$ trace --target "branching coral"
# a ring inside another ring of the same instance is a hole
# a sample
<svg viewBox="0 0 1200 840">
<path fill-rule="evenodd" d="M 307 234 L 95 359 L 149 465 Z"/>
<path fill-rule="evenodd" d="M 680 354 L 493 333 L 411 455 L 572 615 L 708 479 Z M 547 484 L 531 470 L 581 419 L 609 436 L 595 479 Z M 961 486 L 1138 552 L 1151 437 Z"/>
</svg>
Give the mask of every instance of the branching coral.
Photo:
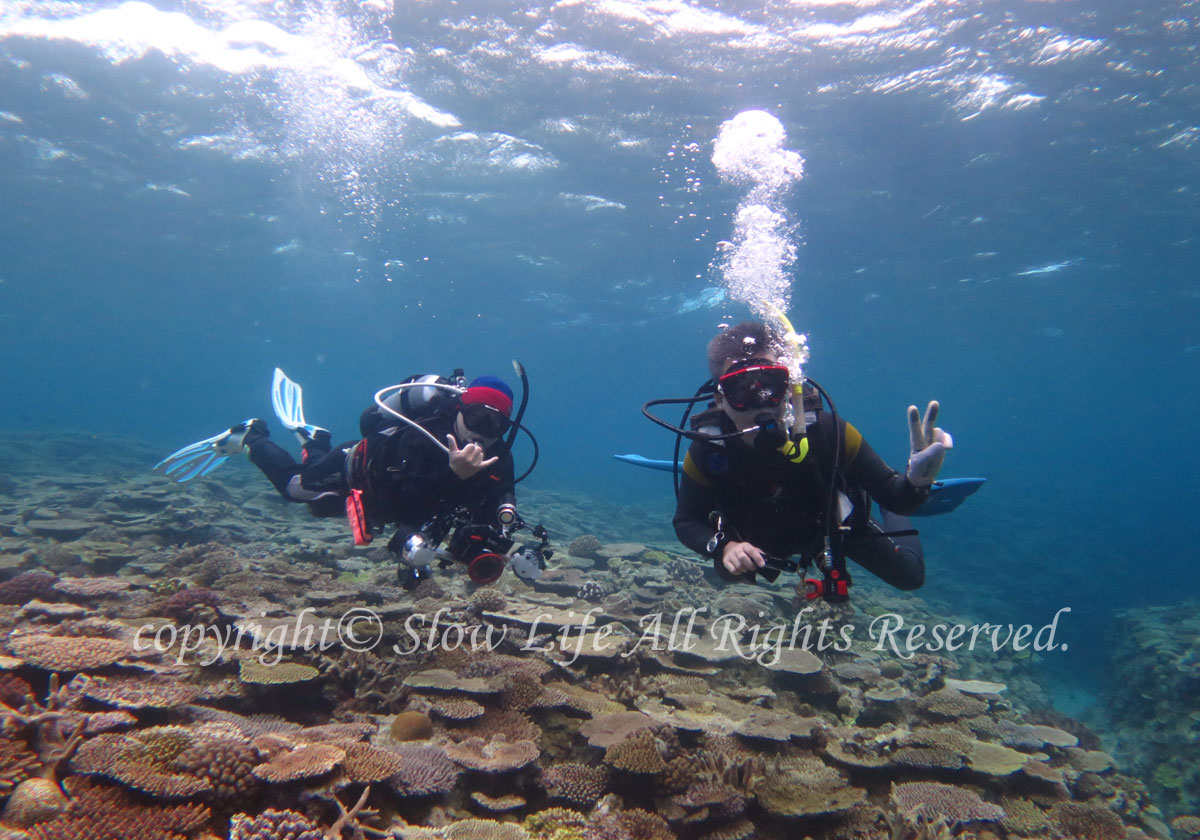
<svg viewBox="0 0 1200 840">
<path fill-rule="evenodd" d="M 238 814 L 233 816 L 230 823 L 229 840 L 325 840 L 326 833 L 303 815 L 291 810 L 281 810 L 269 809 L 254 817 L 247 814 Z"/>
<path fill-rule="evenodd" d="M 560 799 L 576 805 L 591 806 L 602 796 L 608 785 L 609 773 L 605 768 L 573 763 L 554 765 L 543 772 L 542 780 L 550 797 L 554 799 Z"/>
<path fill-rule="evenodd" d="M 252 770 L 259 762 L 258 754 L 247 742 L 233 738 L 214 738 L 203 740 L 180 752 L 173 762 L 175 768 L 187 774 L 207 781 L 211 788 L 213 801 L 223 804 L 240 802 L 250 797 L 261 787 L 261 783 Z"/>
</svg>

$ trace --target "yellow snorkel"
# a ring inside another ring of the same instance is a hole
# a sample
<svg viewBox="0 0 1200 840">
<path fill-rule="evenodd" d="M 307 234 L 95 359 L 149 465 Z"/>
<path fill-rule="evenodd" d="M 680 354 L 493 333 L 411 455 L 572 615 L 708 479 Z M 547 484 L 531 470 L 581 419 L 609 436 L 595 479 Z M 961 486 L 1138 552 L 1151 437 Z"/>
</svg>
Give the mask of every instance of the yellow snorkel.
<svg viewBox="0 0 1200 840">
<path fill-rule="evenodd" d="M 766 302 L 766 306 L 772 318 L 782 326 L 783 338 L 791 348 L 789 369 L 793 369 L 791 402 L 794 420 L 789 439 L 779 450 L 795 463 L 802 462 L 809 452 L 809 442 L 805 432 L 806 427 L 804 405 L 804 378 L 798 366 L 807 360 L 808 354 L 805 336 L 797 333 L 785 313 L 771 302 Z M 796 435 L 797 428 L 799 437 L 797 442 Z"/>
</svg>

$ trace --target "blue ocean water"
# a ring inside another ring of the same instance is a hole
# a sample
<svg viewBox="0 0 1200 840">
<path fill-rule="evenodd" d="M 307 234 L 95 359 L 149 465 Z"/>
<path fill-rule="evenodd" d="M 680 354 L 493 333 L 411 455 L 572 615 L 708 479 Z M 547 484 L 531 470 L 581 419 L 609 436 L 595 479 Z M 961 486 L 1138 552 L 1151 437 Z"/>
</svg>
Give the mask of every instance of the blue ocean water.
<svg viewBox="0 0 1200 840">
<path fill-rule="evenodd" d="M 720 324 L 750 316 L 713 267 L 744 190 L 717 177 L 712 146 L 722 123 L 751 108 L 774 114 L 805 161 L 805 177 L 785 192 L 794 260 L 788 312 L 813 352 L 805 370 L 835 396 L 839 409 L 895 467 L 907 458 L 904 407 L 937 398 L 956 441 L 944 474 L 987 476 L 989 485 L 958 512 L 922 524 L 930 575 L 925 597 L 997 621 L 1041 621 L 1068 605 L 1070 652 L 1054 665 L 1063 697 L 1101 686 L 1114 610 L 1194 599 L 1200 589 L 1190 493 L 1200 462 L 1193 442 L 1200 333 L 1196 227 L 1200 137 L 1194 1 L 1126 3 L 844 2 L 769 5 L 711 2 L 448 3 L 54 2 L 2 0 L 0 21 L 0 428 L 133 436 L 168 451 L 250 416 L 267 415 L 271 369 L 278 364 L 304 386 L 309 419 L 348 437 L 373 391 L 415 372 L 511 373 L 510 358 L 525 363 L 534 388 L 526 423 L 539 437 L 543 460 L 528 484 L 671 512 L 670 478 L 613 462 L 613 452 L 668 457 L 673 439 L 640 416 L 644 400 L 690 394 L 704 379 L 703 346 Z"/>
</svg>

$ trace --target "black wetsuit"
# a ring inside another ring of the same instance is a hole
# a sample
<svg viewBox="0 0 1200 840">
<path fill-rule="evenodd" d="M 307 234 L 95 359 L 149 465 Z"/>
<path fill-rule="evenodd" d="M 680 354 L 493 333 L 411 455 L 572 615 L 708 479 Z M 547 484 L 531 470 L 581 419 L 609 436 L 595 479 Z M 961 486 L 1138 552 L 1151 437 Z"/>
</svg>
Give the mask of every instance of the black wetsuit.
<svg viewBox="0 0 1200 840">
<path fill-rule="evenodd" d="M 436 518 L 463 508 L 473 524 L 494 524 L 498 506 L 514 501 L 513 459 L 501 440 L 485 453 L 487 457 L 500 456 L 496 463 L 465 480 L 457 477 L 450 468 L 447 454 L 417 429 L 403 423 L 367 433 L 360 441 L 352 441 L 325 451 L 307 443 L 304 463 L 297 463 L 291 455 L 265 436 L 249 443 L 251 461 L 262 470 L 282 496 L 288 500 L 307 503 L 314 516 L 345 516 L 345 501 L 352 487 L 361 490 L 363 507 L 372 530 L 395 523 L 398 535 L 417 532 Z M 421 425 L 440 441 L 453 432 L 456 409 L 421 420 Z M 438 541 L 444 534 L 426 534 Z"/>
<path fill-rule="evenodd" d="M 825 519 L 834 455 L 834 419 L 829 413 L 822 413 L 807 431 L 809 452 L 801 461 L 792 461 L 780 451 L 757 449 L 740 439 L 692 442 L 684 462 L 674 526 L 680 542 L 700 554 L 711 557 L 719 574 L 725 579 L 753 581 L 753 573 L 735 577 L 721 563 L 723 549 L 729 541 L 746 541 L 771 555 L 783 558 L 798 554 L 810 562 L 824 549 Z M 851 424 L 840 422 L 842 449 L 836 487 L 854 503 L 850 532 L 835 549 L 895 587 L 914 590 L 924 583 L 924 565 L 920 542 L 916 535 L 890 536 L 886 533 L 911 530 L 906 514 L 915 511 L 927 497 L 927 491 L 917 489 L 881 459 Z M 737 431 L 726 415 L 716 408 L 696 417 L 696 428 L 716 426 L 722 434 Z M 713 511 L 721 513 L 725 537 L 708 549 L 717 529 L 709 520 Z M 882 525 L 870 518 L 870 498 L 882 508 Z"/>
</svg>

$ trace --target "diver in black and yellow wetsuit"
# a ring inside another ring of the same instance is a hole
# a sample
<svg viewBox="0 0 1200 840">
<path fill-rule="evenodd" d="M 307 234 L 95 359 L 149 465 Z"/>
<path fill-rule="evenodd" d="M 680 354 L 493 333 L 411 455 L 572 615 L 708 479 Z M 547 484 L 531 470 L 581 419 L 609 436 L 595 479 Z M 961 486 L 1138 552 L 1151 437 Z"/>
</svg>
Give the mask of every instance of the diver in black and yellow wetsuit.
<svg viewBox="0 0 1200 840">
<path fill-rule="evenodd" d="M 693 430 L 708 434 L 692 441 L 684 462 L 674 523 L 680 542 L 712 560 L 724 579 L 753 581 L 755 570 L 764 567 L 767 555 L 784 558 L 795 554 L 810 562 L 824 551 L 827 534 L 837 542 L 831 549 L 900 589 L 916 589 L 924 583 L 924 562 L 920 542 L 905 516 L 923 504 L 952 439 L 933 425 L 938 405 L 932 402 L 922 425 L 913 406 L 908 410 L 914 451 L 905 474 L 897 473 L 877 455 L 856 428 L 829 413 L 817 412 L 811 424 L 797 423 L 799 431 L 788 434 L 784 420 L 790 383 L 786 367 L 778 362 L 785 351 L 777 336 L 762 324 L 746 323 L 727 329 L 709 344 L 709 365 L 717 386 L 713 407 L 693 419 Z M 871 517 L 871 499 L 881 507 L 881 522 Z M 829 516 L 837 517 L 839 527 L 828 528 Z"/>
</svg>

